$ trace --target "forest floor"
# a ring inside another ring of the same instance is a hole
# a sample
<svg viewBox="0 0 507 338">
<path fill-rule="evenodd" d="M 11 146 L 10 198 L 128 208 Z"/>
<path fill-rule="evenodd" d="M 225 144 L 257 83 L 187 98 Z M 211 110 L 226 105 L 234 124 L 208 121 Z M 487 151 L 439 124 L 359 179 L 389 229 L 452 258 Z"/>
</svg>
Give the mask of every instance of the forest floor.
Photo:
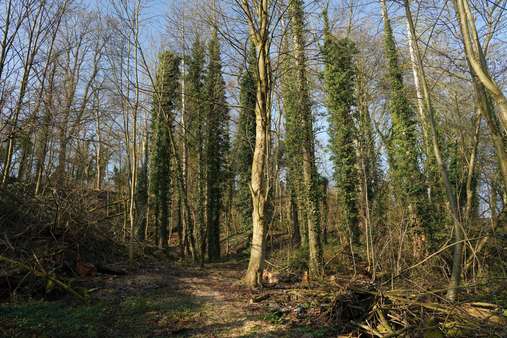
<svg viewBox="0 0 507 338">
<path fill-rule="evenodd" d="M 275 291 L 281 297 L 288 291 L 271 289 L 251 290 L 241 285 L 240 280 L 246 268 L 245 261 L 234 260 L 221 263 L 209 264 L 202 268 L 174 263 L 153 263 L 121 276 L 99 275 L 77 281 L 78 285 L 87 289 L 90 296 L 90 302 L 86 305 L 67 298 L 54 301 L 40 301 L 22 302 L 18 305 L 8 304 L 0 306 L 0 336 L 13 337 L 210 337 L 327 337 L 329 328 L 306 325 L 296 325 L 292 322 L 281 321 L 280 309 L 274 309 L 268 304 Z"/>
</svg>

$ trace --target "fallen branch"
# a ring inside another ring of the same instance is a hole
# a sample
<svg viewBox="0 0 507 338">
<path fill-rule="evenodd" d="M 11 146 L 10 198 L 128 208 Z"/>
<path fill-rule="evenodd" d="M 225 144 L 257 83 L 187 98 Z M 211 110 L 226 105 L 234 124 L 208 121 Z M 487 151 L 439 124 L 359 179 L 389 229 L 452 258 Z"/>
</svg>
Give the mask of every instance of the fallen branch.
<svg viewBox="0 0 507 338">
<path fill-rule="evenodd" d="M 20 267 L 30 272 L 37 277 L 43 278 L 50 281 L 59 286 L 66 291 L 83 302 L 87 302 L 86 298 L 67 284 L 61 281 L 55 277 L 48 273 L 44 271 L 44 272 L 39 271 L 23 263 L 0 255 L 0 260 L 15 266 Z"/>
</svg>

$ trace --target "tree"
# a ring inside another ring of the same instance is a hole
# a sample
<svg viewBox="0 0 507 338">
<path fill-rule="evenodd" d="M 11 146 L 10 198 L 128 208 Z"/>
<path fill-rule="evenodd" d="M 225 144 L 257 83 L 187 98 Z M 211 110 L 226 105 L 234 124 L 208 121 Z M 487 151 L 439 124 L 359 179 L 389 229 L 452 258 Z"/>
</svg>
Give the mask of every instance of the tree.
<svg viewBox="0 0 507 338">
<path fill-rule="evenodd" d="M 194 166 L 195 170 L 194 177 L 196 181 L 194 188 L 196 216 L 196 223 L 197 239 L 199 243 L 199 253 L 202 265 L 204 262 L 206 238 L 205 205 L 206 168 L 205 163 L 204 134 L 206 126 L 205 111 L 204 112 L 205 102 L 204 76 L 205 72 L 205 48 L 199 36 L 196 36 L 192 46 L 191 53 L 188 64 L 188 70 L 186 84 L 186 107 L 184 114 L 188 115 L 186 119 L 186 128 L 190 137 L 187 141 L 189 145 L 190 160 L 194 162 Z M 193 234 L 185 234 L 188 239 Z"/>
<path fill-rule="evenodd" d="M 455 189 L 450 180 L 448 170 L 444 160 L 439 142 L 438 130 L 436 125 L 435 114 L 432 101 L 430 97 L 429 87 L 427 83 L 426 77 L 421 55 L 418 46 L 417 41 L 415 41 L 414 47 L 417 70 L 420 76 L 422 88 L 424 107 L 425 118 L 429 123 L 431 134 L 431 141 L 435 158 L 446 193 L 454 225 L 454 238 L 455 240 L 453 258 L 453 263 L 447 296 L 450 300 L 454 301 L 456 297 L 457 291 L 461 281 L 462 249 L 463 244 L 461 242 L 464 236 L 463 231 L 463 225 L 456 194 Z M 415 27 L 412 17 L 409 0 L 404 0 L 405 11 L 411 36 L 416 36 Z"/>
<path fill-rule="evenodd" d="M 454 0 L 453 2 L 460 25 L 465 50 L 465 54 L 467 61 L 473 72 L 476 78 L 490 94 L 496 103 L 498 110 L 499 120 L 503 128 L 503 132 L 507 132 L 507 99 L 498 83 L 490 75 L 485 58 L 478 35 L 475 20 L 469 6 L 468 0 Z"/>
<path fill-rule="evenodd" d="M 468 5 L 468 1 L 456 0 L 453 2 L 458 20 L 466 57 L 468 67 L 470 71 L 477 102 L 478 110 L 485 119 L 491 134 L 491 138 L 495 149 L 501 176 L 503 181 L 504 191 L 507 192 L 507 152 L 505 146 L 506 142 L 507 114 L 507 101 L 496 83 L 490 76 L 486 60 L 485 52 L 480 42 L 473 18 Z M 497 114 L 493 103 L 493 98 L 499 108 L 499 114 Z"/>
<path fill-rule="evenodd" d="M 252 202 L 249 184 L 251 177 L 251 169 L 255 139 L 256 78 L 256 52 L 254 47 L 251 43 L 247 52 L 246 63 L 246 68 L 242 73 L 240 77 L 240 108 L 237 131 L 234 143 L 235 165 L 234 169 L 238 177 L 237 190 L 237 207 L 240 209 L 242 225 L 245 227 L 249 227 L 252 221 Z"/>
<path fill-rule="evenodd" d="M 388 154 L 393 187 L 398 197 L 399 202 L 407 205 L 411 223 L 420 236 L 430 232 L 428 228 L 421 229 L 424 216 L 426 212 L 426 208 L 424 178 L 420 171 L 418 164 L 420 156 L 417 145 L 417 125 L 414 112 L 407 98 L 401 69 L 398 60 L 397 50 L 391 25 L 384 0 L 381 0 L 384 25 L 384 45 L 388 66 L 388 80 L 390 87 L 388 106 L 392 126 L 387 141 Z"/>
<path fill-rule="evenodd" d="M 334 167 L 334 178 L 336 183 L 341 220 L 353 243 L 359 241 L 357 185 L 359 185 L 356 154 L 357 130 L 355 123 L 353 107 L 356 103 L 354 90 L 356 78 L 353 56 L 356 52 L 355 44 L 348 38 L 338 39 L 333 36 L 329 30 L 327 11 L 324 11 L 324 44 L 322 50 L 325 66 L 323 76 L 326 95 L 326 104 L 329 116 L 329 127 L 330 145 Z"/>
<path fill-rule="evenodd" d="M 209 260 L 217 260 L 220 256 L 220 213 L 222 204 L 223 196 L 225 173 L 225 160 L 229 145 L 228 130 L 228 109 L 225 96 L 225 83 L 223 79 L 221 62 L 220 57 L 220 48 L 216 30 L 214 30 L 208 47 L 209 53 L 209 61 L 204 85 L 207 90 L 206 95 L 206 162 L 207 166 L 206 171 L 206 190 L 207 208 L 206 212 L 207 220 L 207 238 L 208 256 Z"/>
<path fill-rule="evenodd" d="M 303 177 L 301 176 L 303 159 L 302 150 L 301 125 L 301 118 L 299 102 L 299 95 L 294 60 L 289 47 L 291 38 L 291 34 L 287 34 L 283 39 L 281 49 L 282 58 L 281 71 L 281 94 L 283 101 L 283 112 L 285 123 L 284 151 L 284 156 L 287 172 L 287 185 L 291 200 L 291 208 L 293 208 L 292 218 L 293 236 L 293 244 L 297 245 L 301 244 L 306 249 L 308 245 L 308 234 Z"/>
<path fill-rule="evenodd" d="M 22 61 L 23 67 L 19 91 L 14 111 L 9 120 L 10 129 L 8 133 L 7 146 L 3 163 L 3 171 L 1 184 L 5 184 L 10 176 L 13 157 L 15 152 L 16 136 L 19 120 L 24 104 L 25 97 L 28 91 L 29 80 L 35 63 L 35 58 L 40 50 L 42 42 L 46 38 L 47 31 L 43 29 L 44 25 L 51 24 L 44 21 L 46 4 L 44 0 L 37 3 L 28 3 L 24 6 L 27 14 L 21 13 L 19 24 L 23 21 L 25 15 L 27 15 L 28 22 L 26 35 L 27 34 L 28 43 L 24 56 L 22 53 Z M 3 36 L 2 47 L 2 51 L 0 54 L 0 80 L 6 61 L 7 52 L 12 46 L 12 42 L 20 26 L 17 26 L 8 44 L 9 21 L 7 21 Z M 9 20 L 11 15 L 12 1 L 9 1 L 7 8 L 7 19 Z M 33 17 L 28 17 L 28 12 L 33 12 Z"/>
<path fill-rule="evenodd" d="M 356 96 L 358 115 L 358 152 L 357 150 L 358 158 L 360 197 L 359 205 L 361 210 L 361 216 L 363 220 L 366 246 L 366 252 L 369 265 L 369 270 L 375 272 L 375 260 L 373 239 L 374 235 L 372 225 L 383 219 L 383 208 L 381 204 L 382 199 L 379 193 L 381 180 L 381 173 L 379 169 L 379 158 L 375 146 L 375 142 L 369 106 L 371 100 L 371 96 L 368 84 L 368 76 L 366 68 L 366 63 L 363 55 L 358 54 L 356 58 Z M 372 222 L 372 216 L 375 216 L 376 222 Z"/>
<path fill-rule="evenodd" d="M 173 128 L 173 111 L 176 101 L 179 70 L 179 59 L 172 52 L 166 51 L 160 54 L 153 99 L 152 132 L 152 139 L 150 184 L 154 197 L 154 211 L 156 219 L 156 223 L 159 233 L 159 247 L 166 248 L 170 215 L 171 191 L 171 140 L 169 139 L 171 131 L 169 129 Z"/>
<path fill-rule="evenodd" d="M 266 185 L 265 170 L 267 160 L 266 156 L 269 139 L 269 129 L 271 117 L 270 106 L 270 97 L 272 88 L 270 58 L 271 34 L 269 25 L 270 17 L 270 4 L 269 0 L 256 1 L 242 0 L 241 7 L 249 26 L 250 37 L 256 49 L 257 68 L 256 91 L 256 134 L 254 152 L 252 163 L 252 171 L 250 187 L 251 191 L 253 210 L 252 214 L 253 232 L 251 249 L 248 269 L 244 278 L 246 284 L 253 287 L 258 285 L 264 269 L 267 224 L 265 218 L 266 202 L 269 192 Z"/>
<path fill-rule="evenodd" d="M 136 188 L 136 202 L 135 204 L 137 209 L 136 213 L 138 217 L 137 240 L 141 241 L 145 241 L 145 234 L 148 222 L 146 215 L 146 210 L 148 207 L 149 194 L 148 187 L 148 163 L 149 159 L 148 152 L 148 138 L 147 135 L 144 141 L 144 160 L 141 166 L 141 169 L 139 173 L 138 180 Z"/>
<path fill-rule="evenodd" d="M 297 148 L 296 152 L 301 154 L 303 179 L 303 196 L 308 233 L 309 262 L 308 266 L 311 277 L 320 277 L 323 272 L 323 266 L 320 219 L 320 194 L 319 177 L 315 164 L 313 119 L 306 57 L 305 52 L 305 39 L 304 32 L 305 26 L 303 4 L 301 0 L 290 0 L 289 5 L 290 30 L 293 43 L 294 63 L 290 70 L 294 72 L 294 84 L 292 96 L 289 100 L 284 101 L 289 104 L 285 109 L 287 115 L 292 115 L 300 132 L 300 143 L 295 145 Z"/>
</svg>

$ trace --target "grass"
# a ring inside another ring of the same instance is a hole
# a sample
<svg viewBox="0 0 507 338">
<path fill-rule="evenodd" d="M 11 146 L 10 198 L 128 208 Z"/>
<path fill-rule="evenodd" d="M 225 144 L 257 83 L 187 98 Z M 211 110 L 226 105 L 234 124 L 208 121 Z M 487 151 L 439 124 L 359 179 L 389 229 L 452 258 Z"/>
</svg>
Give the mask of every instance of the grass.
<svg viewBox="0 0 507 338">
<path fill-rule="evenodd" d="M 17 305 L 13 304 L 0 305 L 0 336 L 5 337 L 24 337 L 29 336 L 48 337 L 129 337 L 151 336 L 172 324 L 172 329 L 177 329 L 174 324 L 185 320 L 199 313 L 200 305 L 193 302 L 190 298 L 174 297 L 168 297 L 158 293 L 148 295 L 128 297 L 115 303 L 97 302 L 89 305 L 79 304 L 70 304 L 62 301 L 50 302 L 29 302 Z"/>
</svg>

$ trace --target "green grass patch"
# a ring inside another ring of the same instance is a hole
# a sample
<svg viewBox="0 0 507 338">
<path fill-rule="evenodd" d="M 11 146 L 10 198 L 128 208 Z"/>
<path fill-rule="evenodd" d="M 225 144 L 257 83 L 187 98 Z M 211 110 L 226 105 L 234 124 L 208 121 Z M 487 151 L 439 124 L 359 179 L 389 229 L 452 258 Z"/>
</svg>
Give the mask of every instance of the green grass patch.
<svg viewBox="0 0 507 338">
<path fill-rule="evenodd" d="M 50 337 L 132 337 L 147 336 L 161 327 L 171 325 L 171 321 L 187 319 L 200 310 L 200 305 L 185 297 L 170 297 L 158 294 L 128 297 L 113 303 L 99 302 L 87 305 L 81 304 L 71 304 L 63 302 L 29 302 L 21 304 L 5 304 L 0 306 L 0 336 L 11 337 L 24 337 L 29 336 Z"/>
</svg>

